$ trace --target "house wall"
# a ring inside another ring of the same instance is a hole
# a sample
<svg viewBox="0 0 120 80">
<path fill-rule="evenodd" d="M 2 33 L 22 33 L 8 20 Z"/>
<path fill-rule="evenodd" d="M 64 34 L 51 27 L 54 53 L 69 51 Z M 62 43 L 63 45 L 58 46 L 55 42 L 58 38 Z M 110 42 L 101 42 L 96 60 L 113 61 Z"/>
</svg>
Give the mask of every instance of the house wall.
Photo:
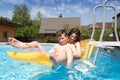
<svg viewBox="0 0 120 80">
<path fill-rule="evenodd" d="M 8 41 L 8 37 L 11 37 L 9 36 L 14 37 L 14 35 L 15 27 L 11 26 L 7 26 L 7 25 L 0 24 L 0 42 L 4 42 Z M 6 32 L 7 33 L 7 37 L 5 39 L 3 36 L 3 32 Z"/>
<path fill-rule="evenodd" d="M 120 27 L 120 17 L 118 17 L 117 20 L 117 26 Z"/>
</svg>

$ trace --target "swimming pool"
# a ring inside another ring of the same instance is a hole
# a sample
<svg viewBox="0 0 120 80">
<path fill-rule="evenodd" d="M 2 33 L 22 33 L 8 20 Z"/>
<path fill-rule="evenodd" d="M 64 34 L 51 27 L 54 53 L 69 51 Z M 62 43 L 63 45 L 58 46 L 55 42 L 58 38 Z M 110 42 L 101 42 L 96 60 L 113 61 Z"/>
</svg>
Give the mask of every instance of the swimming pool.
<svg viewBox="0 0 120 80">
<path fill-rule="evenodd" d="M 61 66 L 56 69 L 57 70 L 52 70 L 51 67 L 42 65 L 37 65 L 28 63 L 20 62 L 13 60 L 8 57 L 6 53 L 9 50 L 20 50 L 15 48 L 14 48 L 9 45 L 0 45 L 0 80 L 120 80 L 120 59 L 113 57 L 108 53 L 104 52 L 105 51 L 101 49 L 99 53 L 98 58 L 96 62 L 96 65 L 97 67 L 89 69 L 89 70 L 90 71 L 84 72 L 84 68 L 81 67 L 83 66 L 79 66 L 83 63 L 79 60 L 75 60 L 72 64 L 72 68 L 66 68 L 65 66 Z M 49 51 L 53 46 L 53 44 L 42 44 L 47 51 Z M 93 58 L 94 54 L 94 52 L 92 56 Z M 119 54 L 120 52 L 116 52 Z M 83 72 L 80 71 L 83 70 Z"/>
</svg>

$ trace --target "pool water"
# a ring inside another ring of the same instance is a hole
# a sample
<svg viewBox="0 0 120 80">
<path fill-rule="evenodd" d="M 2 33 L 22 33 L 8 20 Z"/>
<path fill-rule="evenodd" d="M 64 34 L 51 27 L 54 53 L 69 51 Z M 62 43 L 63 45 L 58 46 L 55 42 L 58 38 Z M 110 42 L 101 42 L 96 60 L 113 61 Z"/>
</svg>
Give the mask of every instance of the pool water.
<svg viewBox="0 0 120 80">
<path fill-rule="evenodd" d="M 43 65 L 37 65 L 29 63 L 21 62 L 20 62 L 13 60 L 6 55 L 8 54 L 6 54 L 8 50 L 19 50 L 21 49 L 14 48 L 9 45 L 0 45 L 0 80 L 120 80 L 120 59 L 113 57 L 108 53 L 101 49 L 98 56 L 96 63 L 96 67 L 94 68 L 89 68 L 82 67 L 83 63 L 79 60 L 77 60 L 73 61 L 71 69 L 61 65 L 57 68 L 58 69 L 52 70 L 51 67 Z M 48 51 L 55 45 L 52 44 L 42 44 L 44 48 Z M 91 59 L 92 62 L 94 56 L 94 52 Z M 119 52 L 118 53 L 119 55 Z M 85 71 L 86 70 L 88 71 Z"/>
</svg>

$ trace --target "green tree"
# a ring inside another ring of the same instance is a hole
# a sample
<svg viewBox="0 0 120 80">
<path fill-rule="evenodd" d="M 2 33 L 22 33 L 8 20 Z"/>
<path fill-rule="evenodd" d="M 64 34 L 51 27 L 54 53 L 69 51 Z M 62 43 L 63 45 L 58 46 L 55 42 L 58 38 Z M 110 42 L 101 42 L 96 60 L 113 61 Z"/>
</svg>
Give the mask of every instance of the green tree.
<svg viewBox="0 0 120 80">
<path fill-rule="evenodd" d="M 106 27 L 106 28 L 103 39 L 105 41 L 109 41 L 110 39 L 110 34 L 114 32 L 114 29 L 109 27 Z"/>
<path fill-rule="evenodd" d="M 39 10 L 39 12 L 38 12 L 36 16 L 37 16 L 37 18 L 33 20 L 30 19 L 30 16 L 29 11 L 26 5 L 24 4 L 23 4 L 19 6 L 17 4 L 15 7 L 14 14 L 12 18 L 12 21 L 19 24 L 23 25 L 23 27 L 17 27 L 16 30 L 16 37 L 35 37 L 39 36 L 39 28 L 41 24 L 41 20 L 42 16 Z"/>
<path fill-rule="evenodd" d="M 120 26 L 118 26 L 117 31 L 119 39 L 120 41 Z"/>
<path fill-rule="evenodd" d="M 110 39 L 109 35 L 113 32 L 113 28 L 108 28 L 110 27 L 106 28 L 104 33 L 103 36 L 102 40 L 105 41 L 109 41 Z M 99 40 L 101 35 L 102 29 L 101 27 L 100 29 L 96 29 L 95 31 L 94 38 L 95 40 Z"/>
<path fill-rule="evenodd" d="M 38 20 L 31 20 L 31 25 L 23 27 L 17 27 L 16 30 L 16 37 L 38 37 L 39 35 L 39 29 L 40 25 Z"/>
<path fill-rule="evenodd" d="M 37 14 L 37 19 L 39 22 L 39 26 L 41 26 L 41 23 L 42 15 L 39 10 Z"/>
<path fill-rule="evenodd" d="M 38 37 L 39 35 L 40 22 L 39 20 L 32 20 L 32 23 L 31 28 L 33 29 L 31 29 L 33 33 L 34 37 Z"/>
<path fill-rule="evenodd" d="M 13 22 L 20 24 L 24 26 L 29 24 L 30 16 L 29 10 L 28 9 L 26 5 L 25 4 L 21 4 L 19 7 L 19 5 L 15 5 L 15 8 L 13 14 L 14 12 L 12 19 Z"/>
<path fill-rule="evenodd" d="M 89 31 L 87 27 L 81 27 L 80 25 L 76 25 L 76 27 L 80 30 L 81 34 L 81 39 L 91 38 L 90 37 L 91 33 L 90 29 Z"/>
<path fill-rule="evenodd" d="M 6 17 L 2 17 L 1 15 L 0 20 L 10 22 L 12 21 L 8 18 Z"/>
<path fill-rule="evenodd" d="M 66 31 L 69 32 L 70 30 L 70 25 L 68 24 L 64 24 L 64 26 L 63 26 Z"/>
<path fill-rule="evenodd" d="M 31 23 L 32 23 L 31 26 L 19 27 L 16 28 L 16 35 L 14 36 L 19 37 L 36 37 L 40 34 L 38 34 L 39 30 L 39 26 L 35 20 L 32 20 Z"/>
</svg>

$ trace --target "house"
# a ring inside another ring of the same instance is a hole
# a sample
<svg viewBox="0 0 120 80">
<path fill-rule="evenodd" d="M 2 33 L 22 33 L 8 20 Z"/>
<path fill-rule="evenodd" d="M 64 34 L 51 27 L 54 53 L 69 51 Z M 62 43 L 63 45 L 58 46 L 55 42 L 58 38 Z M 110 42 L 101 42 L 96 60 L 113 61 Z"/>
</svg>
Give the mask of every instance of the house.
<svg viewBox="0 0 120 80">
<path fill-rule="evenodd" d="M 4 42 L 8 41 L 8 38 L 9 36 L 14 37 L 15 36 L 14 32 L 15 34 L 15 26 L 18 26 L 18 24 L 17 24 L 3 20 L 0 20 L 0 42 Z"/>
<path fill-rule="evenodd" d="M 118 13 L 117 16 L 117 26 L 120 27 L 120 13 Z M 113 19 L 115 18 L 114 16 Z"/>
<path fill-rule="evenodd" d="M 108 29 L 108 27 L 113 28 L 114 26 L 114 22 L 106 22 L 105 25 Z M 96 30 L 97 29 L 102 28 L 102 24 L 103 26 L 102 22 L 97 22 L 95 25 Z M 89 28 L 93 28 L 93 24 L 89 24 L 88 26 Z"/>
<path fill-rule="evenodd" d="M 41 20 L 41 24 L 39 32 L 41 34 L 50 35 L 50 34 L 54 36 L 56 32 L 57 31 L 61 29 L 64 29 L 64 25 L 69 25 L 69 28 L 72 28 L 76 26 L 76 25 L 80 25 L 80 18 L 78 17 L 60 17 L 56 18 L 44 18 Z"/>
<path fill-rule="evenodd" d="M 105 26 L 106 24 L 106 27 L 111 27 L 112 29 L 115 25 L 115 22 L 106 22 Z M 118 13 L 117 16 L 117 26 L 120 27 L 120 13 Z M 101 28 L 102 26 L 102 22 L 97 23 L 95 24 L 95 28 Z M 89 24 L 88 27 L 91 28 L 93 27 L 93 24 Z M 115 19 L 115 15 L 114 17 L 111 18 L 114 19 Z"/>
<path fill-rule="evenodd" d="M 117 18 L 117 26 L 120 27 L 120 13 L 118 13 Z"/>
</svg>

